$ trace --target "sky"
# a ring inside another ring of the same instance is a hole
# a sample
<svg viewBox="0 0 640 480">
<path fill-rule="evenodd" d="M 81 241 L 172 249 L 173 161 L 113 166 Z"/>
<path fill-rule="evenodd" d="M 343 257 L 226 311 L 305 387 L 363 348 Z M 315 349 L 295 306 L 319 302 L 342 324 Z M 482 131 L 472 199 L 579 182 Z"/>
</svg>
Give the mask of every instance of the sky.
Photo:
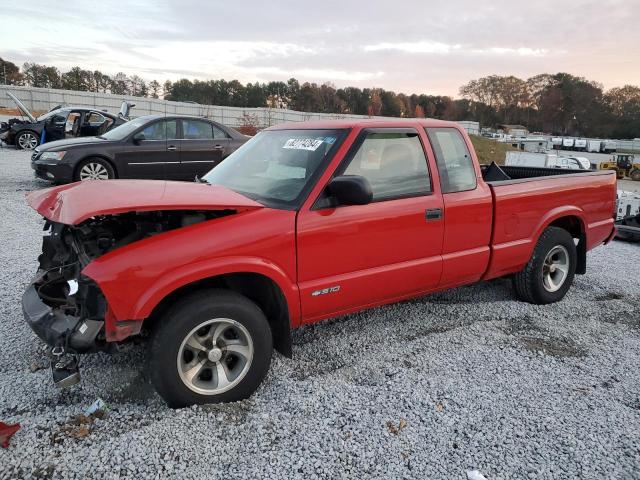
<svg viewBox="0 0 640 480">
<path fill-rule="evenodd" d="M 51 2 L 35 0 L 28 2 L 14 2 L 0 14 L 0 57 L 21 65 L 27 61 L 54 65 L 63 71 L 75 66 L 111 74 L 121 72 L 159 81 L 180 79 L 239 79 L 242 83 L 296 78 L 302 82 L 330 82 L 337 86 L 378 87 L 399 92 L 458 96 L 459 88 L 470 80 L 491 74 L 510 75 L 526 78 L 541 73 L 566 72 L 603 83 L 605 88 L 640 83 L 640 0 L 531 0 L 527 2 L 497 0 L 399 1 L 360 0 L 288 1 L 232 0 L 132 0 L 125 2 L 108 0 Z"/>
</svg>

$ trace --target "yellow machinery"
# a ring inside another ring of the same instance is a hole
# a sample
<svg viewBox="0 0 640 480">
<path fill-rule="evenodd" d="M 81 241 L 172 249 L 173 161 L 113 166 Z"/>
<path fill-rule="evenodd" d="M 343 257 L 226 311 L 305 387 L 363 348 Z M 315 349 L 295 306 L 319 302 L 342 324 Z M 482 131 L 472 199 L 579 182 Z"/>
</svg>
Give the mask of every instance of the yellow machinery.
<svg viewBox="0 0 640 480">
<path fill-rule="evenodd" d="M 640 181 L 640 162 L 634 162 L 635 159 L 633 154 L 614 154 L 611 161 L 602 162 L 599 167 L 601 169 L 616 171 L 617 178 L 621 179 L 628 177 L 635 181 Z"/>
</svg>

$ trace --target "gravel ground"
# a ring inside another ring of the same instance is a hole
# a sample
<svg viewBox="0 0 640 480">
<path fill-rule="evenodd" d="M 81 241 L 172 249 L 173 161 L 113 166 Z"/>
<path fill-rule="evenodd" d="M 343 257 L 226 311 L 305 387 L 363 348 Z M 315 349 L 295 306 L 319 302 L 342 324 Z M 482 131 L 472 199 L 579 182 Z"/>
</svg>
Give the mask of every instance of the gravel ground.
<svg viewBox="0 0 640 480">
<path fill-rule="evenodd" d="M 0 478 L 430 478 L 465 479 L 467 470 L 477 469 L 489 479 L 540 478 L 640 478 L 640 280 L 639 245 L 617 242 L 589 254 L 589 274 L 579 277 L 564 301 L 553 306 L 534 306 L 514 301 L 509 281 L 499 280 L 380 308 L 301 329 L 294 334 L 294 357 L 291 361 L 276 354 L 269 377 L 253 397 L 241 403 L 172 410 L 166 408 L 139 370 L 144 358 L 142 346 L 131 346 L 114 355 L 98 354 L 83 358 L 83 382 L 69 391 L 58 391 L 51 383 L 48 369 L 32 372 L 30 367 L 45 363 L 38 340 L 23 322 L 19 301 L 22 290 L 36 268 L 42 222 L 25 204 L 23 193 L 47 185 L 33 179 L 27 153 L 0 149 L 0 204 L 2 208 L 0 292 L 0 421 L 23 424 L 7 449 L 0 449 Z M 74 425 L 72 419 L 99 397 L 108 402 L 108 415 L 87 425 Z"/>
</svg>

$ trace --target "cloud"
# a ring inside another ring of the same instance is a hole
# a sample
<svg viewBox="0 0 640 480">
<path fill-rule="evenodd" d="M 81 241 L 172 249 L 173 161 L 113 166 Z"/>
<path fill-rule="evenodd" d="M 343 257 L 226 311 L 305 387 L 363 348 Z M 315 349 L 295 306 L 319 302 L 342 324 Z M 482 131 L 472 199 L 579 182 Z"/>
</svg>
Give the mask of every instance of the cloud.
<svg viewBox="0 0 640 480">
<path fill-rule="evenodd" d="M 74 66 L 115 74 L 119 71 L 161 81 L 181 78 L 236 79 L 245 82 L 285 80 L 293 76 L 302 82 L 333 82 L 338 86 L 379 87 L 400 92 L 456 95 L 460 86 L 472 79 L 491 74 L 514 75 L 524 78 L 543 72 L 565 71 L 601 82 L 607 87 L 638 83 L 640 68 L 629 46 L 640 44 L 640 10 L 632 0 L 539 0 L 515 11 L 512 0 L 426 2 L 422 0 L 408 0 L 397 8 L 390 8 L 388 0 L 358 1 L 326 0 L 319 6 L 292 0 L 280 0 L 277 4 L 254 0 L 239 2 L 204 2 L 200 0 L 130 0 L 124 9 L 118 0 L 103 0 L 91 3 L 81 0 L 66 0 L 60 8 L 45 8 L 45 0 L 35 0 L 27 5 L 16 2 L 0 16 L 0 55 L 19 64 L 26 61 L 52 64 L 65 71 Z M 31 15 L 44 7 L 47 15 Z"/>
<path fill-rule="evenodd" d="M 462 48 L 459 44 L 452 45 L 438 42 L 422 41 L 416 42 L 402 42 L 396 43 L 386 42 L 370 45 L 365 45 L 363 49 L 368 52 L 395 50 L 408 53 L 435 54 L 446 54 L 458 51 Z"/>
<path fill-rule="evenodd" d="M 382 71 L 370 72 L 311 68 L 284 69 L 276 67 L 257 67 L 253 68 L 249 67 L 248 69 L 258 74 L 265 76 L 271 75 L 279 77 L 287 77 L 294 76 L 309 79 L 316 79 L 317 81 L 336 80 L 351 82 L 356 82 L 367 81 L 382 77 L 386 74 Z"/>
<path fill-rule="evenodd" d="M 503 47 L 473 48 L 459 44 L 448 44 L 439 42 L 425 41 L 419 41 L 415 42 L 402 42 L 394 43 L 388 42 L 366 45 L 362 48 L 366 52 L 389 51 L 398 51 L 413 54 L 433 54 L 444 55 L 448 54 L 485 55 L 505 55 L 528 56 L 545 56 L 550 52 L 546 49 L 540 48 L 518 47 L 520 48 Z"/>
</svg>

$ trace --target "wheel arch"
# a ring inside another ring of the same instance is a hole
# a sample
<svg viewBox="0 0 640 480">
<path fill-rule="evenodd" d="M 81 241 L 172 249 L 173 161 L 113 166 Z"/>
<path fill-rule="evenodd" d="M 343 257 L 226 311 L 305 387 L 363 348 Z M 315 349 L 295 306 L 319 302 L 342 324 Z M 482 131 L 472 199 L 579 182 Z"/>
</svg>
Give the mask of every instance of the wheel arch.
<svg viewBox="0 0 640 480">
<path fill-rule="evenodd" d="M 273 338 L 274 346 L 281 354 L 290 358 L 292 354 L 291 321 L 289 306 L 285 294 L 276 281 L 264 274 L 250 271 L 226 273 L 208 277 L 182 285 L 169 293 L 156 304 L 143 324 L 143 328 L 148 329 L 180 298 L 194 292 L 214 288 L 220 288 L 237 292 L 253 301 L 264 313 L 269 323 Z"/>
<path fill-rule="evenodd" d="M 576 273 L 579 274 L 586 274 L 586 263 L 587 241 L 584 217 L 576 212 L 571 214 L 559 215 L 550 220 L 539 233 L 537 239 L 541 235 L 544 230 L 549 227 L 555 227 L 563 229 L 572 235 L 573 238 L 578 240 L 576 247 L 577 258 Z"/>
</svg>

